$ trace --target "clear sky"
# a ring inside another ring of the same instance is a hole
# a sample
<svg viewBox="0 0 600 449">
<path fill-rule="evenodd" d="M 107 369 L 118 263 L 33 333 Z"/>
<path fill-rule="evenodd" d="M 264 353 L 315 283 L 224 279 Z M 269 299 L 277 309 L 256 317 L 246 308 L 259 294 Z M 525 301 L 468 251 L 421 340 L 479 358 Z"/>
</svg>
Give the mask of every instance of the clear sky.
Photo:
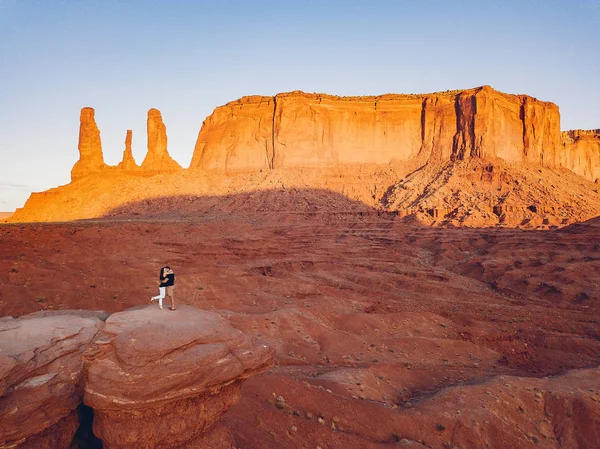
<svg viewBox="0 0 600 449">
<path fill-rule="evenodd" d="M 200 125 L 215 107 L 245 95 L 258 94 L 268 95 L 294 90 L 342 95 L 373 95 L 387 93 L 422 93 L 487 85 L 508 93 L 524 93 L 560 105 L 563 129 L 600 127 L 600 0 L 498 0 L 494 1 L 428 0 L 303 0 L 212 0 L 208 1 L 156 0 L 0 0 L 0 210 L 9 211 L 22 206 L 31 191 L 39 191 L 70 182 L 70 169 L 78 158 L 77 145 L 80 107 L 95 107 L 106 162 L 112 165 L 121 161 L 126 130 L 133 129 L 133 154 L 139 164 L 145 155 L 147 109 L 160 108 L 169 138 L 169 153 L 186 168 L 189 164 Z"/>
</svg>

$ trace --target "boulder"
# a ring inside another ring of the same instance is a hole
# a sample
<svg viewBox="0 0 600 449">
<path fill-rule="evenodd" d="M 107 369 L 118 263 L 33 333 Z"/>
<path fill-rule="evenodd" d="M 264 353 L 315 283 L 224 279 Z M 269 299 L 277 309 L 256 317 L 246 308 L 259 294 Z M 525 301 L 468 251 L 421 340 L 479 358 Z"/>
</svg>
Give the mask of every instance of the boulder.
<svg viewBox="0 0 600 449">
<path fill-rule="evenodd" d="M 82 354 L 103 324 L 95 317 L 83 317 L 76 314 L 56 314 L 45 316 L 27 316 L 16 319 L 9 317 L 0 320 L 0 447 L 68 448 L 77 427 L 76 407 L 80 404 L 83 390 L 81 382 L 83 366 Z"/>
<path fill-rule="evenodd" d="M 231 327 L 227 321 L 216 314 L 183 305 L 175 311 L 163 310 L 154 305 L 113 314 L 107 319 L 104 328 L 85 355 L 85 384 L 84 403 L 94 409 L 94 432 L 108 448 L 177 447 L 234 447 L 229 432 L 212 427 L 227 408 L 238 401 L 243 380 L 263 370 L 273 362 L 273 350 L 267 346 L 253 343 L 240 331 Z"/>
</svg>

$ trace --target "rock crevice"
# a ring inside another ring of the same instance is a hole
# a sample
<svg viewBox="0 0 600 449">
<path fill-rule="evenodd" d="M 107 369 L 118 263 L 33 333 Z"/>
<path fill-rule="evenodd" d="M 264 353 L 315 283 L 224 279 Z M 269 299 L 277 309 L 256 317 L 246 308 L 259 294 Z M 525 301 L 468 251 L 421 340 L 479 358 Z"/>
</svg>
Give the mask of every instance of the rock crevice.
<svg viewBox="0 0 600 449">
<path fill-rule="evenodd" d="M 233 447 L 231 432 L 217 423 L 225 409 L 239 401 L 241 385 L 245 379 L 267 368 L 273 362 L 273 350 L 265 345 L 256 344 L 218 315 L 182 305 L 179 313 L 170 313 L 151 306 L 113 314 L 107 319 L 99 314 L 86 317 L 68 312 L 49 314 L 35 314 L 17 319 L 3 318 L 0 322 L 0 447 L 69 447 L 78 426 L 77 408 L 82 402 L 94 409 L 94 433 L 107 448 L 180 447 L 192 444 L 196 447 Z"/>
</svg>

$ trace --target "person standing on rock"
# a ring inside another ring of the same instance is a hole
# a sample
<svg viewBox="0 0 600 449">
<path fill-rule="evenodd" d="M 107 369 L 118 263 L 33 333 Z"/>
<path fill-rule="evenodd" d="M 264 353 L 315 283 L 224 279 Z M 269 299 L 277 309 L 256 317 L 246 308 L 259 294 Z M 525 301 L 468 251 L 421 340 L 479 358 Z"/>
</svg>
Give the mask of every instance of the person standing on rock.
<svg viewBox="0 0 600 449">
<path fill-rule="evenodd" d="M 172 311 L 176 310 L 175 302 L 174 297 L 174 291 L 175 275 L 173 271 L 168 266 L 164 268 L 168 269 L 167 270 L 165 279 L 163 283 L 166 288 L 166 296 L 170 298 L 171 304 L 171 309 Z"/>
<path fill-rule="evenodd" d="M 159 295 L 152 297 L 150 301 L 158 300 L 160 309 L 163 309 L 163 300 L 165 296 L 166 292 L 166 288 L 167 274 L 170 269 L 167 265 L 161 269 L 159 275 Z M 174 276 L 173 279 L 174 282 Z"/>
</svg>

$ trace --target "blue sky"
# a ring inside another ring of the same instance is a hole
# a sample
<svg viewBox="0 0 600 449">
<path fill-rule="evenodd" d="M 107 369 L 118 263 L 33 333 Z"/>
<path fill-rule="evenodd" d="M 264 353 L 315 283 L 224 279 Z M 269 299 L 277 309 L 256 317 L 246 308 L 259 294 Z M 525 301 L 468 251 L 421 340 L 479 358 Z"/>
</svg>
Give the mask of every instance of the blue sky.
<svg viewBox="0 0 600 449">
<path fill-rule="evenodd" d="M 563 129 L 600 127 L 600 0 L 403 1 L 399 0 L 236 1 L 0 0 L 0 211 L 21 207 L 31 191 L 39 191 L 70 182 L 70 169 L 78 158 L 77 145 L 80 107 L 95 107 L 106 163 L 117 164 L 122 156 L 126 129 L 133 129 L 133 153 L 139 164 L 146 153 L 146 111 L 153 107 L 160 109 L 167 128 L 170 154 L 185 167 L 189 165 L 199 127 L 215 107 L 245 95 L 258 94 L 268 95 L 293 90 L 348 95 L 371 95 L 387 93 L 420 93 L 488 85 L 508 93 L 525 93 L 560 105 Z"/>
</svg>

